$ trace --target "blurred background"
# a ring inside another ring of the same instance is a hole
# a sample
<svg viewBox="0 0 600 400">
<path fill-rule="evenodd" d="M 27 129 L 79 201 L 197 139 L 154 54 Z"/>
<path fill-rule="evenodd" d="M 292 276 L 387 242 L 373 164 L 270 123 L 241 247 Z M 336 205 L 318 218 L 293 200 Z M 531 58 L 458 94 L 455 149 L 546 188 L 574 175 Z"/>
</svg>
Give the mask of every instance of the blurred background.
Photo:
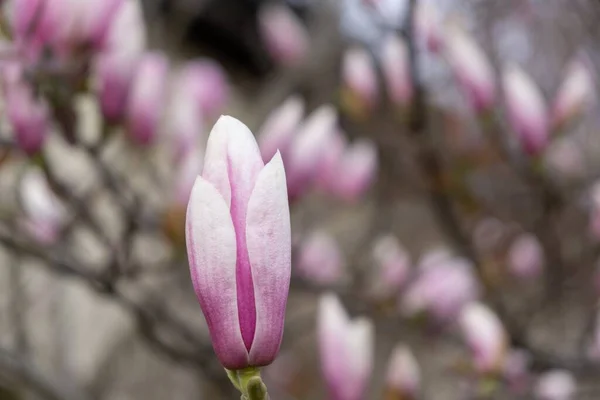
<svg viewBox="0 0 600 400">
<path fill-rule="evenodd" d="M 600 399 L 600 323 L 597 306 L 600 295 L 600 144 L 596 78 L 600 61 L 600 3 L 593 0 L 292 0 L 4 0 L 0 17 L 0 364 L 0 399 L 98 400 L 239 398 L 211 349 L 208 331 L 189 278 L 184 235 L 185 210 L 194 177 L 201 172 L 206 138 L 221 113 L 243 121 L 256 136 L 265 162 L 279 149 L 286 168 L 292 220 L 293 266 L 284 337 L 278 360 L 262 372 L 272 399 L 325 399 L 332 378 L 323 374 L 324 358 L 337 357 L 350 368 L 343 375 L 366 382 L 365 392 L 350 398 L 399 400 L 526 399 Z M 335 292 L 351 318 L 365 317 L 373 324 L 373 338 L 359 344 L 362 358 L 327 354 L 319 344 L 317 321 L 320 297 Z M 399 348 L 402 362 L 391 362 Z"/>
</svg>

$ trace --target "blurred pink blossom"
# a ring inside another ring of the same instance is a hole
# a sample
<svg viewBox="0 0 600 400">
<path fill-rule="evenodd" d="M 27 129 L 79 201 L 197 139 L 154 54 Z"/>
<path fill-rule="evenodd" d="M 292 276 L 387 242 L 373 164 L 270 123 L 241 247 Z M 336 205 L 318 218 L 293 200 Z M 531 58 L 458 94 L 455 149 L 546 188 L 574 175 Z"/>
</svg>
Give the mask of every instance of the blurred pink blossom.
<svg viewBox="0 0 600 400">
<path fill-rule="evenodd" d="M 527 279 L 531 279 L 537 277 L 541 274 L 544 267 L 545 259 L 543 249 L 538 239 L 532 234 L 525 233 L 518 236 L 511 245 L 508 252 L 508 265 L 511 273 L 520 278 Z"/>
<path fill-rule="evenodd" d="M 201 174 L 204 161 L 204 154 L 197 147 L 193 147 L 186 152 L 178 166 L 177 177 L 175 191 L 175 203 L 186 208 L 194 184 L 197 177 Z"/>
<path fill-rule="evenodd" d="M 547 151 L 545 157 L 545 161 L 547 166 L 551 171 L 568 179 L 575 179 L 585 176 L 586 170 L 584 155 L 580 146 L 573 137 L 564 137 L 553 141 Z"/>
<path fill-rule="evenodd" d="M 503 79 L 503 85 L 508 115 L 513 130 L 524 151 L 530 155 L 536 155 L 545 149 L 548 144 L 549 139 L 548 116 L 545 101 L 540 90 L 528 75 L 518 66 L 511 64 L 505 68 Z"/>
<path fill-rule="evenodd" d="M 506 333 L 499 318 L 488 307 L 481 303 L 474 302 L 464 307 L 459 318 L 460 329 L 465 340 L 472 352 L 473 360 L 475 368 L 480 372 L 487 373 L 496 371 L 502 367 L 506 353 L 507 339 Z"/>
<path fill-rule="evenodd" d="M 377 147 L 374 143 L 367 139 L 360 139 L 349 145 L 341 156 L 336 171 L 328 185 L 332 193 L 342 200 L 349 202 L 356 202 L 371 187 L 377 175 L 378 163 Z"/>
<path fill-rule="evenodd" d="M 376 240 L 372 249 L 372 257 L 375 262 L 376 272 L 374 272 L 376 283 L 376 290 L 379 295 L 388 296 L 397 294 L 407 281 L 410 273 L 410 258 L 408 252 L 402 246 L 396 237 L 392 235 L 386 235 L 380 237 Z"/>
<path fill-rule="evenodd" d="M 343 56 L 342 67 L 342 78 L 344 87 L 349 90 L 350 94 L 359 101 L 360 106 L 369 109 L 373 108 L 377 102 L 378 98 L 378 85 L 374 62 L 368 51 L 360 47 L 354 47 L 347 50 Z"/>
<path fill-rule="evenodd" d="M 576 382 L 571 373 L 565 370 L 552 370 L 540 376 L 535 387 L 535 398 L 539 400 L 568 400 L 575 399 L 576 387 Z"/>
<path fill-rule="evenodd" d="M 188 90 L 193 94 L 195 104 L 197 104 L 197 112 L 208 118 L 217 118 L 224 110 L 229 97 L 229 85 L 226 74 L 222 67 L 214 61 L 207 59 L 198 59 L 186 62 L 180 70 L 180 74 L 189 86 Z"/>
<path fill-rule="evenodd" d="M 300 21 L 289 8 L 283 5 L 275 4 L 268 4 L 260 9 L 259 14 L 259 25 L 261 35 L 267 50 L 275 61 L 285 66 L 292 66 L 299 63 L 306 57 L 309 46 L 309 40 L 308 33 Z"/>
<path fill-rule="evenodd" d="M 302 120 L 304 113 L 304 102 L 301 97 L 296 95 L 290 97 L 286 100 L 278 107 L 270 112 L 259 131 L 258 140 L 263 160 L 269 160 L 279 150 L 286 164 L 289 150 Z"/>
<path fill-rule="evenodd" d="M 348 145 L 346 137 L 346 133 L 339 129 L 336 129 L 329 139 L 330 139 L 328 144 L 326 144 L 328 150 L 324 155 L 319 165 L 319 166 L 316 178 L 316 182 L 320 189 L 331 194 L 335 194 L 331 184 L 338 179 L 338 169 L 342 158 L 347 149 Z"/>
<path fill-rule="evenodd" d="M 386 390 L 391 394 L 390 398 L 411 400 L 417 398 L 420 389 L 421 379 L 421 374 L 419 365 L 413 353 L 407 346 L 400 344 L 393 349 L 388 365 L 386 380 Z"/>
<path fill-rule="evenodd" d="M 531 361 L 531 357 L 529 353 L 524 350 L 518 349 L 514 349 L 509 351 L 504 361 L 504 377 L 508 384 L 510 389 L 513 393 L 522 394 L 527 390 L 530 378 L 530 373 L 529 369 Z"/>
<path fill-rule="evenodd" d="M 329 394 L 331 399 L 340 400 L 360 400 L 364 398 L 373 368 L 374 349 L 373 326 L 371 322 L 363 318 L 359 318 L 351 321 L 338 298 L 331 293 L 323 296 L 320 300 L 317 318 L 317 335 L 322 369 Z"/>
<path fill-rule="evenodd" d="M 587 57 L 580 56 L 570 62 L 565 72 L 564 79 L 557 92 L 553 106 L 553 111 L 552 120 L 554 128 L 559 128 L 567 124 L 582 113 L 588 107 L 592 104 L 595 99 L 595 77 L 591 66 Z"/>
<path fill-rule="evenodd" d="M 415 27 L 418 37 L 425 45 L 428 50 L 435 53 L 441 50 L 443 43 L 444 34 L 443 29 L 443 23 L 438 9 L 430 2 L 424 2 L 422 1 L 418 3 L 418 7 L 415 14 Z"/>
<path fill-rule="evenodd" d="M 381 65 L 387 91 L 391 101 L 395 104 L 405 106 L 410 103 L 413 95 L 412 79 L 411 81 L 408 51 L 406 43 L 401 37 L 394 35 L 390 35 L 384 40 L 381 55 Z"/>
<path fill-rule="evenodd" d="M 147 145 L 151 144 L 155 141 L 160 122 L 163 114 L 165 105 L 166 89 L 169 67 L 169 62 L 166 56 L 161 53 L 155 52 L 144 54 L 139 61 L 132 85 L 130 94 L 128 98 L 127 113 L 127 122 L 128 132 L 133 142 L 139 145 Z"/>
<path fill-rule="evenodd" d="M 304 239 L 299 248 L 296 266 L 299 275 L 308 280 L 318 284 L 326 286 L 339 284 L 344 277 L 344 262 L 342 253 L 336 240 L 329 234 L 323 231 L 314 231 Z"/>
<path fill-rule="evenodd" d="M 474 109 L 478 112 L 482 112 L 488 110 L 494 102 L 496 94 L 494 73 L 491 65 L 487 57 L 479 46 L 468 33 L 457 27 L 451 27 L 447 32 L 445 47 L 445 51 L 446 57 L 463 93 L 464 93 Z"/>
</svg>

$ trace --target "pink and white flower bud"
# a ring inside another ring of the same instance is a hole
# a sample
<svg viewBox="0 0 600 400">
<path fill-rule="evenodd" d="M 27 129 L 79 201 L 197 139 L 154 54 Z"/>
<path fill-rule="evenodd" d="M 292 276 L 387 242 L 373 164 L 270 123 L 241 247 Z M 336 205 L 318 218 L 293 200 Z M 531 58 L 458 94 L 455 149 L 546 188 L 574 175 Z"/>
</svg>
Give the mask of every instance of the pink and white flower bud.
<svg viewBox="0 0 600 400">
<path fill-rule="evenodd" d="M 403 314 L 412 315 L 423 312 L 429 313 L 437 320 L 444 323 L 454 320 L 462 310 L 464 306 L 478 298 L 479 294 L 479 286 L 473 274 L 472 267 L 467 261 L 459 258 L 451 258 L 444 260 L 439 260 L 420 268 L 419 275 L 408 288 L 400 303 Z"/>
<path fill-rule="evenodd" d="M 344 55 L 342 62 L 342 78 L 343 84 L 353 98 L 357 100 L 360 107 L 370 109 L 376 105 L 378 97 L 378 85 L 374 62 L 370 54 L 364 48 L 355 47 L 347 50 Z"/>
<path fill-rule="evenodd" d="M 29 156 L 33 156 L 41 151 L 50 130 L 49 111 L 46 103 L 40 98 L 36 98 L 32 88 L 22 79 L 21 69 L 10 71 L 4 71 L 3 79 L 7 118 L 13 130 L 14 138 L 19 149 Z"/>
<path fill-rule="evenodd" d="M 533 234 L 522 234 L 513 241 L 508 253 L 508 263 L 511 273 L 517 277 L 525 279 L 537 278 L 543 271 L 545 260 L 543 249 L 538 239 Z"/>
<path fill-rule="evenodd" d="M 535 398 L 539 400 L 568 400 L 575 399 L 576 389 L 576 382 L 571 373 L 565 370 L 557 370 L 559 369 L 547 372 L 540 376 L 535 387 Z"/>
<path fill-rule="evenodd" d="M 337 178 L 338 178 L 339 166 L 348 146 L 348 143 L 346 137 L 346 133 L 339 129 L 336 129 L 330 139 L 328 144 L 326 144 L 327 149 L 321 161 L 317 172 L 316 181 L 318 187 L 327 193 L 335 195 L 335 183 Z"/>
<path fill-rule="evenodd" d="M 473 302 L 465 307 L 461 313 L 459 320 L 460 327 L 463 336 L 472 353 L 474 365 L 478 372 L 484 373 L 497 372 L 503 365 L 507 347 L 507 336 L 500 320 L 488 307 L 481 303 Z"/>
<path fill-rule="evenodd" d="M 178 172 L 175 190 L 175 201 L 177 205 L 186 206 L 188 204 L 191 192 L 196 180 L 196 177 L 202 172 L 202 168 L 204 161 L 204 154 L 196 147 L 187 151 L 184 156 L 178 167 Z"/>
<path fill-rule="evenodd" d="M 66 211 L 55 195 L 51 190 L 41 170 L 37 169 L 32 169 L 25 174 L 20 184 L 20 198 L 24 213 L 26 218 L 23 222 L 23 226 L 35 240 L 42 244 L 48 245 L 54 243 L 58 238 L 61 229 L 66 221 Z"/>
<path fill-rule="evenodd" d="M 376 286 L 377 292 L 385 296 L 396 295 L 407 281 L 410 273 L 410 258 L 408 253 L 399 242 L 395 236 L 391 235 L 386 235 L 377 239 L 372 250 L 372 256 L 375 262 L 377 268 L 376 277 L 377 282 Z"/>
<path fill-rule="evenodd" d="M 526 73 L 522 69 L 515 65 L 509 65 L 504 72 L 503 81 L 503 85 L 508 115 L 510 121 L 513 129 L 524 151 L 530 155 L 536 155 L 545 149 L 548 143 L 549 139 L 548 116 L 544 99 L 540 90 Z"/>
<path fill-rule="evenodd" d="M 297 266 L 299 275 L 306 279 L 323 286 L 335 285 L 341 281 L 344 276 L 344 262 L 342 254 L 337 241 L 330 235 L 323 231 L 313 231 L 302 243 L 299 250 Z"/>
<path fill-rule="evenodd" d="M 147 53 L 139 61 L 128 99 L 127 112 L 127 126 L 130 139 L 135 143 L 139 145 L 148 145 L 154 142 L 159 125 L 165 106 L 165 102 L 169 65 L 167 57 L 160 53 Z"/>
<path fill-rule="evenodd" d="M 496 97 L 495 81 L 493 69 L 487 57 L 475 41 L 465 32 L 456 27 L 448 31 L 448 36 L 446 40 L 446 56 L 453 72 L 459 84 L 461 89 L 473 107 L 477 112 L 483 112 L 489 109 L 492 105 Z"/>
<path fill-rule="evenodd" d="M 292 143 L 289 151 L 289 155 L 286 165 L 288 184 L 288 189 L 290 198 L 295 199 L 302 195 L 314 181 L 320 166 L 323 161 L 328 150 L 327 144 L 331 142 L 332 135 L 335 135 L 337 122 L 337 114 L 334 108 L 330 105 L 323 105 L 311 113 L 299 128 L 295 138 Z"/>
<path fill-rule="evenodd" d="M 416 31 L 419 38 L 425 45 L 428 50 L 435 53 L 441 50 L 443 43 L 444 34 L 442 30 L 443 23 L 441 17 L 437 8 L 430 3 L 424 2 L 419 2 L 415 15 L 415 20 L 414 22 Z"/>
<path fill-rule="evenodd" d="M 260 8 L 259 15 L 259 23 L 260 33 L 267 51 L 276 62 L 286 66 L 292 66 L 297 64 L 302 61 L 306 57 L 309 46 L 309 40 L 308 33 L 302 23 L 292 12 L 289 8 L 283 5 L 273 4 L 269 4 Z"/>
<path fill-rule="evenodd" d="M 393 351 L 388 366 L 386 380 L 386 389 L 390 394 L 389 398 L 400 399 L 404 399 L 408 400 L 417 398 L 420 389 L 421 375 L 419 365 L 414 355 L 408 347 L 404 345 L 397 345 Z"/>
<path fill-rule="evenodd" d="M 101 109 L 106 119 L 111 122 L 118 122 L 124 117 L 128 101 L 129 94 L 138 62 L 146 45 L 146 36 L 140 4 L 137 0 L 127 0 L 119 7 L 105 38 L 105 51 L 97 56 L 94 67 L 97 83 L 97 88 Z"/>
<path fill-rule="evenodd" d="M 199 113 L 209 118 L 215 118 L 224 110 L 228 100 L 229 94 L 229 86 L 226 75 L 222 67 L 214 61 L 207 59 L 199 59 L 193 61 L 187 62 L 180 71 L 182 78 L 186 80 L 189 86 L 189 90 L 193 93 L 194 101 L 197 105 Z"/>
<path fill-rule="evenodd" d="M 340 400 L 359 400 L 364 398 L 373 368 L 374 348 L 373 327 L 371 322 L 363 318 L 359 318 L 351 321 L 339 300 L 335 295 L 329 294 L 323 296 L 320 301 L 317 319 L 317 334 L 322 370 L 331 399 Z"/>
<path fill-rule="evenodd" d="M 287 153 L 302 120 L 304 113 L 304 101 L 298 96 L 294 95 L 285 100 L 280 106 L 272 111 L 267 117 L 259 131 L 258 140 L 263 160 L 270 159 L 279 150 L 285 163 L 287 159 Z"/>
<path fill-rule="evenodd" d="M 595 78 L 591 67 L 585 58 L 580 57 L 571 61 L 567 69 L 562 83 L 558 90 L 553 107 L 553 127 L 558 128 L 567 124 L 585 111 L 595 100 Z"/>
<path fill-rule="evenodd" d="M 281 156 L 277 153 L 266 166 L 262 160 L 258 146 L 250 130 L 242 122 L 224 115 L 217 121 L 208 139 L 202 176 L 198 176 L 192 190 L 186 216 L 186 242 L 192 282 L 207 323 L 215 352 L 224 368 L 235 370 L 253 366 L 269 365 L 278 353 L 282 337 L 291 270 L 291 237 L 289 209 L 284 168 Z"/>
<path fill-rule="evenodd" d="M 400 37 L 396 35 L 390 35 L 384 41 L 381 54 L 381 66 L 386 88 L 391 101 L 396 105 L 405 106 L 409 104 L 413 95 L 413 90 L 410 72 L 408 49 L 406 42 Z"/>
<path fill-rule="evenodd" d="M 503 372 L 504 370 L 504 376 L 512 392 L 521 394 L 526 391 L 529 383 L 530 375 L 529 369 L 531 361 L 531 355 L 524 350 L 516 349 L 509 352 L 505 358 Z"/>
<path fill-rule="evenodd" d="M 359 139 L 348 147 L 340 159 L 337 169 L 337 174 L 333 177 L 334 181 L 329 184 L 335 195 L 345 201 L 354 202 L 358 200 L 371 186 L 376 178 L 378 166 L 378 158 L 376 145 L 368 139 Z"/>
</svg>

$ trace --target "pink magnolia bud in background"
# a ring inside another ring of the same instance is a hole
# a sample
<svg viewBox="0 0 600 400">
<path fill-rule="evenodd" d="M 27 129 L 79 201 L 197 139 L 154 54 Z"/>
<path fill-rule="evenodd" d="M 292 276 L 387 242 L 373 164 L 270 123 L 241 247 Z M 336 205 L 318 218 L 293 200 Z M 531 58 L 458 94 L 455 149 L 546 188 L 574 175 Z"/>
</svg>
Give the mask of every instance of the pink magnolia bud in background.
<svg viewBox="0 0 600 400">
<path fill-rule="evenodd" d="M 557 370 L 559 369 L 547 372 L 540 376 L 535 387 L 535 398 L 539 400 L 570 400 L 575 399 L 576 389 L 576 382 L 571 373 L 565 370 Z"/>
<path fill-rule="evenodd" d="M 177 205 L 187 206 L 191 192 L 197 177 L 201 173 L 204 160 L 204 154 L 196 147 L 188 150 L 181 161 L 178 167 L 178 172 L 175 190 L 175 201 Z"/>
<path fill-rule="evenodd" d="M 26 218 L 23 222 L 23 226 L 33 238 L 42 244 L 48 245 L 54 243 L 59 237 L 60 230 L 66 221 L 66 211 L 55 195 L 51 190 L 41 170 L 36 168 L 28 171 L 24 176 L 20 184 L 20 198 L 24 213 Z"/>
<path fill-rule="evenodd" d="M 545 260 L 543 249 L 538 239 L 533 234 L 522 234 L 513 241 L 508 253 L 508 265 L 512 274 L 520 278 L 527 279 L 538 277 L 542 272 Z"/>
<path fill-rule="evenodd" d="M 353 321 L 350 320 L 338 298 L 331 294 L 323 296 L 320 300 L 317 319 L 317 334 L 322 370 L 331 399 L 340 400 L 359 400 L 364 398 L 365 394 L 373 368 L 374 348 L 372 323 L 364 318 L 359 318 Z"/>
<path fill-rule="evenodd" d="M 23 80 L 21 71 L 18 67 L 15 71 L 4 71 L 3 79 L 7 118 L 12 127 L 15 140 L 18 148 L 28 155 L 32 156 L 40 152 L 49 133 L 50 128 L 49 111 L 46 103 L 40 98 L 36 98 L 32 88 Z M 15 75 L 9 77 L 8 74 Z"/>
<path fill-rule="evenodd" d="M 358 200 L 371 186 L 375 179 L 377 174 L 378 162 L 377 149 L 375 144 L 367 139 L 359 139 L 348 147 L 340 159 L 337 169 L 337 174 L 333 177 L 334 181 L 329 184 L 335 195 L 345 201 L 354 202 Z"/>
<path fill-rule="evenodd" d="M 465 305 L 475 300 L 479 295 L 479 286 L 473 274 L 472 267 L 467 261 L 459 258 L 449 258 L 427 264 L 425 268 L 421 266 L 419 275 L 409 287 L 401 300 L 401 308 L 404 314 L 411 315 L 422 312 L 428 312 L 438 321 L 446 323 L 455 319 L 461 311 Z"/>
<path fill-rule="evenodd" d="M 442 30 L 443 24 L 438 9 L 430 3 L 424 2 L 420 2 L 417 7 L 414 24 L 418 37 L 425 45 L 429 51 L 436 53 L 442 48 L 444 34 Z"/>
<path fill-rule="evenodd" d="M 229 95 L 229 86 L 226 75 L 221 66 L 212 60 L 206 59 L 200 59 L 187 62 L 180 71 L 182 78 L 186 80 L 190 91 L 194 97 L 194 101 L 197 105 L 199 113 L 208 117 L 213 118 L 217 117 L 224 109 L 227 103 Z"/>
<path fill-rule="evenodd" d="M 476 112 L 483 112 L 489 109 L 494 101 L 496 96 L 494 72 L 492 67 L 487 57 L 477 43 L 465 32 L 456 27 L 451 29 L 447 32 L 446 47 L 446 56 L 452 70 L 463 92 Z"/>
<path fill-rule="evenodd" d="M 405 40 L 396 35 L 390 35 L 384 41 L 381 54 L 381 66 L 386 88 L 391 101 L 397 105 L 405 106 L 410 103 L 413 95 L 413 91 L 408 54 L 408 50 Z"/>
<path fill-rule="evenodd" d="M 415 357 L 409 348 L 404 345 L 397 345 L 392 352 L 387 371 L 386 380 L 386 390 L 390 395 L 385 398 L 412 400 L 417 398 L 420 386 L 421 377 L 419 365 Z"/>
<path fill-rule="evenodd" d="M 330 137 L 329 139 L 329 143 L 325 145 L 328 149 L 323 156 L 319 165 L 316 178 L 316 182 L 320 189 L 327 193 L 335 194 L 335 181 L 338 178 L 339 166 L 348 146 L 348 143 L 346 138 L 347 134 L 340 129 L 336 129 Z"/>
<path fill-rule="evenodd" d="M 342 79 L 344 88 L 347 89 L 352 100 L 355 100 L 359 109 L 371 109 L 376 105 L 378 96 L 378 85 L 374 62 L 371 56 L 364 48 L 357 47 L 346 50 L 342 62 Z"/>
<path fill-rule="evenodd" d="M 297 266 L 299 275 L 304 278 L 320 285 L 334 285 L 340 282 L 344 275 L 344 263 L 342 254 L 338 244 L 334 238 L 324 231 L 314 231 L 304 239 L 299 250 Z"/>
<path fill-rule="evenodd" d="M 549 141 L 548 118 L 545 102 L 540 90 L 526 73 L 519 67 L 513 64 L 508 66 L 505 70 L 503 78 L 503 85 L 508 115 L 510 121 L 513 129 L 524 151 L 530 155 L 536 155 L 545 149 Z"/>
<path fill-rule="evenodd" d="M 303 117 L 304 111 L 304 101 L 298 96 L 291 96 L 278 107 L 270 112 L 259 131 L 258 140 L 263 160 L 269 160 L 279 150 L 283 158 L 285 163 L 287 159 L 287 153 Z"/>
<path fill-rule="evenodd" d="M 481 303 L 473 302 L 465 307 L 461 313 L 459 320 L 460 327 L 463 336 L 472 353 L 474 365 L 478 372 L 487 373 L 496 371 L 502 367 L 507 348 L 507 337 L 501 322 L 497 316 L 488 307 Z"/>
<path fill-rule="evenodd" d="M 553 107 L 553 128 L 559 128 L 567 124 L 581 114 L 595 99 L 595 78 L 588 60 L 582 57 L 579 57 L 570 62 L 565 74 L 564 79 L 558 90 Z"/>
<path fill-rule="evenodd" d="M 372 251 L 372 256 L 375 262 L 377 268 L 376 277 L 377 280 L 376 289 L 378 293 L 384 296 L 396 295 L 408 279 L 410 272 L 410 258 L 408 252 L 404 249 L 395 236 L 391 235 L 379 237 L 374 244 Z"/>
<path fill-rule="evenodd" d="M 278 353 L 282 337 L 291 270 L 291 242 L 290 221 L 284 169 L 280 155 L 276 154 L 265 166 L 253 135 L 245 125 L 232 117 L 224 116 L 218 120 L 209 136 L 202 176 L 197 177 L 191 194 L 186 217 L 186 242 L 192 282 L 207 323 L 215 352 L 223 367 L 234 370 L 271 364 Z"/>
<path fill-rule="evenodd" d="M 119 7 L 105 39 L 105 50 L 97 58 L 94 65 L 97 83 L 97 88 L 101 109 L 105 118 L 110 122 L 118 122 L 124 117 L 130 89 L 139 59 L 146 45 L 145 30 L 139 2 L 135 0 L 127 0 Z"/>
<path fill-rule="evenodd" d="M 514 393 L 521 394 L 527 390 L 530 377 L 529 367 L 531 362 L 531 355 L 524 350 L 516 349 L 509 352 L 505 358 L 503 370 L 504 372 L 504 377 L 508 384 L 510 389 Z"/>
<path fill-rule="evenodd" d="M 136 71 L 128 100 L 127 113 L 127 126 L 129 135 L 133 142 L 139 145 L 147 145 L 154 142 L 165 104 L 167 77 L 168 79 L 169 62 L 165 55 L 156 52 L 145 54 L 140 60 Z"/>
<path fill-rule="evenodd" d="M 447 262 L 451 262 L 454 258 L 454 256 L 450 250 L 447 247 L 442 246 L 429 249 L 422 255 L 419 261 L 418 268 L 421 272 L 429 268 L 429 267 L 443 264 Z"/>
<path fill-rule="evenodd" d="M 337 115 L 335 109 L 330 105 L 323 105 L 312 112 L 300 127 L 297 134 L 290 147 L 288 160 L 286 163 L 286 169 L 288 181 L 288 189 L 290 198 L 295 199 L 304 193 L 313 182 L 319 169 L 320 165 L 329 149 L 327 145 L 336 131 L 337 119 Z"/>
<path fill-rule="evenodd" d="M 283 5 L 275 4 L 267 4 L 260 9 L 259 14 L 259 26 L 261 35 L 266 49 L 275 61 L 285 66 L 292 66 L 302 61 L 305 57 L 308 51 L 309 45 L 309 40 L 308 33 L 300 21 L 289 8 Z"/>
</svg>

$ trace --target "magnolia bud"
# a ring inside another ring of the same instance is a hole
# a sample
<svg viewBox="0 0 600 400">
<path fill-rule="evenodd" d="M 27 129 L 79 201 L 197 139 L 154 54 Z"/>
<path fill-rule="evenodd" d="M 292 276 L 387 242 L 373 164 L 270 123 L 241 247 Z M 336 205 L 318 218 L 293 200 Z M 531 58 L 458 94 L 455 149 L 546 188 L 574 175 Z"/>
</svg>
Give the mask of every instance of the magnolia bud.
<svg viewBox="0 0 600 400">
<path fill-rule="evenodd" d="M 559 128 L 564 126 L 577 117 L 595 100 L 595 78 L 591 67 L 587 58 L 580 57 L 571 61 L 565 73 L 564 79 L 558 90 L 553 107 L 553 128 Z"/>
<path fill-rule="evenodd" d="M 410 258 L 407 252 L 401 245 L 395 236 L 391 235 L 387 235 L 377 239 L 373 247 L 372 256 L 377 267 L 376 277 L 377 281 L 376 286 L 377 293 L 386 296 L 395 295 L 406 282 L 410 272 Z"/>
<path fill-rule="evenodd" d="M 538 239 L 533 234 L 522 234 L 516 238 L 509 249 L 508 258 L 508 263 L 510 270 L 515 276 L 526 279 L 535 278 L 541 274 L 544 264 L 544 254 L 543 249 Z"/>
<path fill-rule="evenodd" d="M 279 63 L 286 66 L 292 66 L 303 60 L 307 53 L 309 44 L 309 39 L 307 31 L 302 24 L 289 8 L 283 5 L 269 4 L 259 10 L 259 22 L 260 32 L 266 48 L 274 60 Z"/>
<path fill-rule="evenodd" d="M 543 374 L 539 378 L 535 388 L 535 395 L 537 400 L 568 400 L 575 399 L 576 387 L 576 382 L 571 373 L 565 370 L 553 370 Z"/>
<path fill-rule="evenodd" d="M 334 285 L 340 282 L 344 275 L 344 263 L 342 254 L 338 244 L 334 238 L 326 232 L 320 231 L 314 231 L 304 240 L 300 247 L 297 266 L 299 274 L 306 279 L 318 284 L 326 286 Z"/>
<path fill-rule="evenodd" d="M 418 363 L 413 354 L 407 346 L 401 345 L 397 345 L 392 352 L 388 367 L 386 378 L 386 388 L 390 398 L 397 399 L 404 399 L 408 400 L 417 398 L 420 386 L 420 371 Z"/>
<path fill-rule="evenodd" d="M 531 361 L 531 355 L 524 350 L 511 350 L 507 355 L 505 359 L 503 371 L 504 371 L 504 376 L 512 392 L 521 394 L 526 390 L 530 376 L 529 368 Z"/>
<path fill-rule="evenodd" d="M 508 114 L 513 129 L 524 151 L 530 155 L 536 155 L 545 149 L 548 143 L 549 136 L 547 111 L 544 99 L 539 89 L 527 74 L 520 68 L 515 65 L 509 65 L 506 69 L 503 78 L 503 84 Z"/>
<path fill-rule="evenodd" d="M 322 368 L 330 398 L 338 400 L 358 400 L 364 398 L 373 368 L 373 359 L 374 347 L 372 322 L 362 318 L 351 321 L 342 306 L 338 298 L 330 294 L 322 297 L 320 301 L 317 319 L 317 332 Z"/>
<path fill-rule="evenodd" d="M 344 55 L 342 63 L 342 76 L 343 84 L 349 96 L 348 100 L 352 110 L 356 105 L 357 111 L 362 111 L 366 109 L 371 109 L 375 106 L 378 96 L 378 85 L 374 63 L 370 54 L 362 48 L 356 47 L 347 50 Z"/>
<path fill-rule="evenodd" d="M 507 343 L 507 337 L 501 322 L 497 316 L 486 306 L 480 303 L 475 302 L 466 306 L 461 313 L 459 321 L 462 333 L 466 341 L 472 352 L 474 365 L 477 371 L 484 373 L 494 372 L 503 366 Z"/>
<path fill-rule="evenodd" d="M 192 93 L 193 99 L 199 113 L 208 117 L 213 118 L 219 115 L 224 109 L 227 103 L 229 94 L 229 86 L 226 75 L 221 66 L 213 61 L 205 59 L 200 59 L 187 62 L 180 71 L 181 76 L 189 85 L 188 90 Z"/>
<path fill-rule="evenodd" d="M 164 108 L 164 101 L 166 92 L 166 88 L 168 69 L 168 59 L 163 54 L 157 53 L 148 53 L 141 58 L 136 71 L 128 100 L 127 119 L 128 132 L 134 143 L 141 145 L 147 145 L 154 142 Z"/>
<path fill-rule="evenodd" d="M 270 112 L 259 131 L 258 140 L 263 160 L 269 160 L 279 150 L 285 163 L 288 156 L 289 148 L 292 142 L 300 124 L 304 113 L 304 101 L 298 96 L 292 96 L 277 108 Z"/>
<path fill-rule="evenodd" d="M 440 15 L 438 9 L 428 2 L 419 2 L 415 15 L 415 20 L 414 22 L 416 31 L 419 38 L 425 45 L 429 51 L 437 53 L 442 48 L 444 34 L 442 30 L 443 23 Z"/>
<path fill-rule="evenodd" d="M 463 92 L 466 96 L 474 109 L 478 112 L 483 112 L 489 109 L 495 99 L 495 88 L 494 73 L 491 65 L 488 59 L 481 49 L 467 33 L 455 27 L 449 31 L 446 43 L 446 56 L 453 72 Z"/>
<path fill-rule="evenodd" d="M 408 49 L 406 43 L 400 36 L 392 35 L 386 38 L 383 44 L 381 56 L 381 65 L 386 84 L 387 91 L 391 101 L 396 105 L 405 106 L 411 101 L 413 94 L 412 80 L 411 80 Z"/>
<path fill-rule="evenodd" d="M 377 149 L 374 143 L 366 139 L 361 139 L 350 145 L 342 155 L 337 168 L 337 172 L 329 186 L 332 188 L 334 194 L 344 200 L 350 202 L 356 202 L 371 186 L 376 177 L 378 165 Z"/>
</svg>

